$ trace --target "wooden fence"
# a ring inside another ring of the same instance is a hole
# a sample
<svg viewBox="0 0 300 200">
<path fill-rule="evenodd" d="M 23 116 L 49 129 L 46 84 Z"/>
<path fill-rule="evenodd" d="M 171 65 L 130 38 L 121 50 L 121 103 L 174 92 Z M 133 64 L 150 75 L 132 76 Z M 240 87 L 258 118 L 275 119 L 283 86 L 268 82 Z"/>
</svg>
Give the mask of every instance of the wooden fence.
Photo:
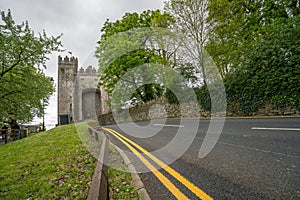
<svg viewBox="0 0 300 200">
<path fill-rule="evenodd" d="M 21 129 L 13 129 L 7 128 L 9 129 L 0 129 L 0 143 L 8 144 L 6 143 L 14 141 L 27 137 L 28 133 L 27 134 L 27 130 Z"/>
<path fill-rule="evenodd" d="M 92 180 L 91 188 L 90 188 L 87 200 L 108 200 L 109 198 L 108 176 L 108 166 L 106 165 L 108 157 L 108 148 L 109 140 L 107 136 L 102 132 L 95 129 L 89 126 L 88 129 L 89 132 L 91 137 L 95 137 L 96 141 L 99 141 L 100 136 L 102 141 L 101 145 L 99 155 L 97 159 L 97 162 L 95 171 Z"/>
</svg>

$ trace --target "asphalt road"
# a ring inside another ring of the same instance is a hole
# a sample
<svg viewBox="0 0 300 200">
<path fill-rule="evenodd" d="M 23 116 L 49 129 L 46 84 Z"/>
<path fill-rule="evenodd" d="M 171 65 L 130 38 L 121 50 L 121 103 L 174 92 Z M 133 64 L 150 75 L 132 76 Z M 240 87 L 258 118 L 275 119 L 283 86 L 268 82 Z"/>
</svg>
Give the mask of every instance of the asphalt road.
<svg viewBox="0 0 300 200">
<path fill-rule="evenodd" d="M 126 124 L 119 127 L 115 125 L 108 127 L 120 133 L 138 144 L 166 163 L 188 180 L 194 184 L 207 194 L 214 199 L 300 199 L 300 118 L 279 118 L 275 119 L 226 119 L 221 135 L 217 143 L 209 154 L 203 158 L 199 158 L 199 150 L 202 144 L 210 122 L 209 120 L 185 120 L 180 122 L 179 120 L 167 120 L 165 124 L 164 121 L 156 120 L 149 122 L 140 122 L 136 124 Z M 125 150 L 136 166 L 142 172 L 140 175 L 150 196 L 153 200 L 164 199 L 176 199 L 173 193 L 169 191 L 165 185 L 151 172 L 147 172 L 145 165 L 135 156 L 130 154 L 130 150 L 115 137 L 110 134 L 110 139 L 121 148 Z M 164 170 L 160 169 L 159 171 L 168 178 L 181 191 L 190 199 L 199 199 L 195 194 Z M 171 145 L 170 149 L 164 150 L 165 145 Z M 188 144 L 187 151 L 182 147 L 186 144 Z M 179 137 L 181 142 L 173 139 Z M 195 129 L 195 137 L 192 135 Z"/>
</svg>

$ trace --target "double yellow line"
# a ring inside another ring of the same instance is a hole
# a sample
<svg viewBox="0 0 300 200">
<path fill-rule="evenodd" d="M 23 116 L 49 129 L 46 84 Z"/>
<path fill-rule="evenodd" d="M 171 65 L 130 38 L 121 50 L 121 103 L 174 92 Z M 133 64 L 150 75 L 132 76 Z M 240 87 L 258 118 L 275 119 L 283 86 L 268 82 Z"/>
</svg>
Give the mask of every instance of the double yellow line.
<svg viewBox="0 0 300 200">
<path fill-rule="evenodd" d="M 112 129 L 106 128 L 101 128 L 104 130 L 110 133 L 114 136 L 119 140 L 133 152 L 145 165 L 160 181 L 176 198 L 182 200 L 189 199 L 186 195 L 179 190 L 172 182 L 153 166 L 142 154 L 137 151 L 137 149 L 146 155 L 151 159 L 163 169 L 171 175 L 187 188 L 198 197 L 201 199 L 206 200 L 211 200 L 212 198 L 199 188 L 179 173 L 172 168 L 156 157 L 139 145 L 121 134 L 117 132 Z"/>
</svg>

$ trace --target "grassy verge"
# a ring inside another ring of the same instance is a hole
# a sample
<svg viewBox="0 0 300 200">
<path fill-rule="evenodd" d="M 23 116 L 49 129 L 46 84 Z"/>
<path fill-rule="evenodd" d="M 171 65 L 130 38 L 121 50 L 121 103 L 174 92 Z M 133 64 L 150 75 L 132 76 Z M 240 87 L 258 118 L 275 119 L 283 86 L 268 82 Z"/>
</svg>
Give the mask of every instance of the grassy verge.
<svg viewBox="0 0 300 200">
<path fill-rule="evenodd" d="M 124 162 L 119 153 L 112 144 L 109 147 L 109 160 L 110 166 L 108 170 L 109 181 L 109 185 L 110 199 L 119 199 L 134 200 L 138 200 L 139 196 L 137 191 L 133 184 L 131 175 L 128 171 L 127 167 Z"/>
<path fill-rule="evenodd" d="M 24 139 L 4 145 L 0 145 L 0 199 L 85 199 L 87 196 L 91 179 L 95 166 L 95 158 L 91 156 L 83 146 L 81 141 L 76 133 L 76 128 L 72 125 L 58 127 L 46 132 L 40 133 Z"/>
<path fill-rule="evenodd" d="M 90 153 L 86 148 L 98 149 L 100 143 L 93 143 L 84 146 L 81 142 L 85 140 L 91 141 L 88 133 L 83 137 L 84 130 L 87 126 L 83 124 L 76 129 L 74 125 L 61 126 L 42 133 L 38 133 L 29 137 L 4 145 L 0 145 L 0 199 L 86 199 L 89 190 L 92 177 L 94 172 L 96 159 Z M 138 199 L 137 193 L 134 187 L 131 183 L 131 174 L 109 167 L 109 173 L 110 195 L 112 199 Z M 125 166 L 122 160 L 114 148 L 110 145 L 110 154 L 115 162 L 119 162 L 120 169 Z"/>
</svg>

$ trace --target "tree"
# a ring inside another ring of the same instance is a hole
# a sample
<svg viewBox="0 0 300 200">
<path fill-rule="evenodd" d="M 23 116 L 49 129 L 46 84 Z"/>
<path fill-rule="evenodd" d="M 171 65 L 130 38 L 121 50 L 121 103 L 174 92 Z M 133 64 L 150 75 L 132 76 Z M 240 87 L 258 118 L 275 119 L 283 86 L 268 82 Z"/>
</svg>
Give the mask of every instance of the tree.
<svg viewBox="0 0 300 200">
<path fill-rule="evenodd" d="M 296 16 L 299 11 L 299 2 L 292 0 L 279 0 L 281 1 L 267 0 L 263 1 L 257 0 L 254 1 L 250 0 L 236 0 L 232 1 L 224 0 L 210 0 L 208 8 L 209 12 L 208 21 L 213 25 L 212 30 L 209 35 L 209 41 L 206 48 L 218 66 L 223 77 L 230 71 L 238 69 L 248 62 L 249 49 L 252 49 L 255 44 L 267 33 L 269 28 L 278 20 L 282 21 L 293 16 Z"/>
<path fill-rule="evenodd" d="M 15 24 L 9 9 L 6 15 L 5 11 L 1 11 L 1 16 L 2 22 L 0 25 L 0 121 L 8 121 L 16 120 L 26 122 L 32 120 L 33 115 L 42 116 L 44 111 L 44 107 L 47 103 L 50 96 L 54 91 L 53 84 L 49 78 L 44 75 L 42 71 L 45 66 L 48 59 L 47 55 L 54 51 L 60 51 L 61 43 L 59 40 L 61 36 L 55 37 L 47 37 L 45 31 L 37 37 L 29 27 L 28 22 L 20 24 Z"/>
<path fill-rule="evenodd" d="M 276 107 L 284 107 L 288 106 L 299 107 L 299 62 L 299 37 L 297 37 L 299 30 L 299 5 L 296 1 L 290 0 L 272 1 L 274 0 L 256 1 L 247 1 L 237 0 L 233 1 L 223 0 L 211 0 L 209 6 L 209 19 L 214 25 L 207 48 L 222 72 L 226 85 L 226 89 L 229 105 L 235 111 L 244 114 L 248 114 L 255 111 L 260 107 L 266 104 L 271 104 Z"/>
<path fill-rule="evenodd" d="M 248 57 L 249 62 L 244 67 L 243 71 L 247 73 L 248 78 L 244 86 L 250 91 L 248 93 L 256 96 L 264 103 L 272 104 L 275 108 L 280 109 L 289 106 L 300 109 L 300 40 L 297 35 L 300 31 L 300 15 L 283 18 L 285 19 L 279 17 L 275 19 L 273 23 L 265 30 L 265 35 L 255 45 L 249 52 Z"/>
<path fill-rule="evenodd" d="M 204 47 L 208 40 L 208 34 L 211 28 L 211 24 L 207 23 L 208 11 L 208 0 L 169 0 L 165 2 L 164 10 L 168 13 L 173 17 L 175 21 L 173 29 L 182 33 L 189 37 L 193 40 L 195 45 L 189 46 L 184 47 L 190 53 L 188 54 L 193 55 L 193 59 L 197 61 L 197 65 L 196 72 L 197 73 L 202 75 L 203 83 L 206 84 L 206 82 L 205 59 Z"/>
<path fill-rule="evenodd" d="M 249 48 L 253 45 L 254 39 L 258 33 L 257 30 L 259 26 L 259 21 L 253 13 L 257 12 L 260 2 L 258 1 L 247 1 L 237 0 L 233 1 L 223 0 L 211 0 L 209 4 L 209 15 L 208 20 L 213 26 L 212 30 L 209 35 L 209 41 L 206 47 L 209 53 L 214 59 L 215 63 L 216 63 L 223 78 L 231 69 L 235 69 L 241 66 L 242 61 L 245 62 L 245 54 L 244 50 Z"/>
<path fill-rule="evenodd" d="M 99 85 L 103 85 L 110 97 L 116 85 L 121 79 L 124 81 L 124 74 L 134 68 L 143 65 L 151 63 L 155 64 L 168 64 L 168 59 L 165 55 L 165 51 L 160 48 L 154 48 L 153 43 L 149 41 L 153 40 L 153 33 L 151 28 L 168 28 L 169 24 L 171 23 L 172 19 L 168 14 L 162 13 L 158 10 L 154 11 L 147 10 L 140 14 L 136 13 L 126 13 L 121 20 L 116 20 L 114 23 L 107 20 L 101 30 L 102 32 L 101 38 L 95 54 L 99 61 L 100 81 Z M 131 98 L 136 98 L 142 102 L 148 101 L 162 95 L 162 91 L 158 84 L 146 84 L 141 87 L 137 87 L 137 90 Z M 134 86 L 141 82 L 145 81 L 147 78 L 147 73 L 143 73 L 143 76 L 137 77 L 133 75 L 129 77 L 127 76 L 125 81 L 130 82 Z"/>
</svg>

